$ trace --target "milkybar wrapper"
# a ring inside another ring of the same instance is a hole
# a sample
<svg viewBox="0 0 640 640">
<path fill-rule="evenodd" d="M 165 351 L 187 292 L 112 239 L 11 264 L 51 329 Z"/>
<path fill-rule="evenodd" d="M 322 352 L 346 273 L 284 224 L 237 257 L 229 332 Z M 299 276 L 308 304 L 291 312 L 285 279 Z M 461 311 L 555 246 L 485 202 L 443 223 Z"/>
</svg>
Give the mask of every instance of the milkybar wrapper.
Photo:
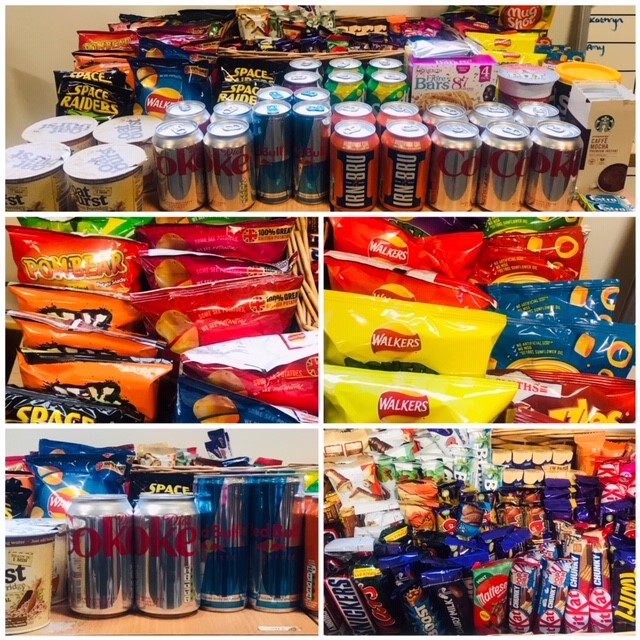
<svg viewBox="0 0 640 640">
<path fill-rule="evenodd" d="M 390 498 L 377 479 L 375 462 L 371 456 L 359 456 L 358 458 L 350 459 L 333 460 L 326 465 L 325 473 L 339 497 L 343 507 L 351 507 L 358 503 L 374 503 Z"/>
<path fill-rule="evenodd" d="M 589 595 L 589 614 L 590 618 L 589 631 L 596 633 L 613 633 L 613 613 L 611 591 L 610 568 L 608 554 L 608 547 L 603 537 L 599 535 L 595 538 L 587 537 L 592 543 L 592 585 Z"/>
<path fill-rule="evenodd" d="M 592 573 L 592 547 L 586 540 L 582 539 L 570 543 L 568 549 L 569 555 L 573 562 L 570 573 L 570 578 L 565 611 L 564 625 L 565 633 L 587 632 L 589 628 L 589 601 Z"/>
<path fill-rule="evenodd" d="M 546 559 L 542 560 L 543 566 L 540 596 L 538 606 L 538 617 L 534 629 L 534 633 L 549 634 L 560 634 L 564 615 L 571 568 L 574 561 L 566 558 L 556 559 Z"/>
<path fill-rule="evenodd" d="M 534 610 L 536 595 L 538 593 L 541 567 L 539 561 L 532 556 L 515 557 L 509 578 L 508 601 L 508 625 L 510 633 L 519 634 L 525 634 L 531 631 L 535 614 Z"/>
<path fill-rule="evenodd" d="M 388 370 L 483 377 L 486 372 L 491 351 L 506 323 L 506 317 L 498 313 L 395 300 L 331 291 L 325 291 L 325 361 L 329 364 Z"/>
</svg>

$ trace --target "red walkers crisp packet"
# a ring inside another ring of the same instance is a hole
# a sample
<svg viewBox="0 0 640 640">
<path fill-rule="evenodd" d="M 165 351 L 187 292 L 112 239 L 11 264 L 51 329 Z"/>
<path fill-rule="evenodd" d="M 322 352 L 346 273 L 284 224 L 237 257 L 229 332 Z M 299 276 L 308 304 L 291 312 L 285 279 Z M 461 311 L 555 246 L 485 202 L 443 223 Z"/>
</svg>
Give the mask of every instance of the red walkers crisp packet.
<svg viewBox="0 0 640 640">
<path fill-rule="evenodd" d="M 328 270 L 331 286 L 333 290 L 411 301 L 421 302 L 466 308 L 483 309 L 496 306 L 495 300 L 476 286 L 464 281 L 453 279 L 431 271 L 425 271 L 402 267 L 384 261 L 330 250 L 324 257 Z"/>
<path fill-rule="evenodd" d="M 177 224 L 145 225 L 137 228 L 137 235 L 152 248 L 211 253 L 227 257 L 242 258 L 264 263 L 271 263 L 282 259 L 286 248 L 287 242 L 295 223 L 293 218 L 285 219 L 269 219 L 249 221 L 221 225 L 199 224 Z"/>
<path fill-rule="evenodd" d="M 140 290 L 141 267 L 137 259 L 140 251 L 147 248 L 145 244 L 132 240 L 111 236 L 72 234 L 27 227 L 8 225 L 7 229 L 20 282 L 24 283 L 123 293 Z"/>
<path fill-rule="evenodd" d="M 334 234 L 334 248 L 338 251 L 355 254 L 385 261 L 398 266 L 405 266 L 415 269 L 432 270 L 449 277 L 466 280 L 471 272 L 482 246 L 482 232 L 460 232 L 416 238 L 384 218 L 331 217 Z"/>
<path fill-rule="evenodd" d="M 582 266 L 584 247 L 584 238 L 582 227 L 574 226 L 533 234 L 522 234 L 516 233 L 502 234 L 485 239 L 476 264 L 469 280 L 479 284 L 489 284 L 497 282 L 514 282 L 521 283 L 547 281 L 574 280 L 579 277 Z"/>
<path fill-rule="evenodd" d="M 219 387 L 275 405 L 292 407 L 317 415 L 318 409 L 318 341 L 317 332 L 305 332 L 288 334 L 250 337 L 197 348 L 184 353 L 181 358 L 184 371 L 190 375 L 203 379 Z"/>
<path fill-rule="evenodd" d="M 131 301 L 142 312 L 149 329 L 167 340 L 172 351 L 180 353 L 197 347 L 245 337 L 286 332 L 290 324 L 296 307 L 303 276 L 267 275 L 259 277 L 230 280 L 217 283 L 207 283 L 186 287 L 175 287 L 132 294 Z"/>
</svg>

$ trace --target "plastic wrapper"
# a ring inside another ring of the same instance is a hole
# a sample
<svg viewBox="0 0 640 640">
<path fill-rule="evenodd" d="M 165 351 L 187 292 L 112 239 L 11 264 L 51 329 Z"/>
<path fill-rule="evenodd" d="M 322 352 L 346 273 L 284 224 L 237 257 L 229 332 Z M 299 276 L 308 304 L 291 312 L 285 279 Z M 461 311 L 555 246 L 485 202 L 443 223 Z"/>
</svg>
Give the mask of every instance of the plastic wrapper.
<svg viewBox="0 0 640 640">
<path fill-rule="evenodd" d="M 473 631 L 473 621 L 472 604 L 462 578 L 462 569 L 457 568 L 453 569 L 434 569 L 421 573 L 422 586 L 426 588 L 427 592 L 433 599 L 438 615 L 446 630 L 445 635 L 470 635 Z"/>
<path fill-rule="evenodd" d="M 471 309 L 458 309 L 429 304 L 408 302 L 330 291 L 325 291 L 325 359 L 327 363 L 393 371 L 400 370 L 427 373 L 480 376 L 485 374 L 491 350 L 504 326 L 505 317 L 499 314 Z"/>
<path fill-rule="evenodd" d="M 168 472 L 164 471 L 162 472 L 150 470 L 136 471 L 130 475 L 130 480 L 128 494 L 129 501 L 135 506 L 141 493 L 145 493 L 178 495 L 192 495 L 194 475 L 194 473 L 174 471 Z"/>
<path fill-rule="evenodd" d="M 374 460 L 371 456 L 358 456 L 360 457 L 347 459 L 340 461 L 332 462 L 325 464 L 325 474 L 339 497 L 343 507 L 350 507 L 359 504 L 367 504 L 382 503 L 390 497 L 389 493 L 385 491 L 376 476 L 376 466 Z"/>
<path fill-rule="evenodd" d="M 135 458 L 135 445 L 129 444 L 105 447 L 96 447 L 86 444 L 41 438 L 38 442 L 38 455 L 59 454 L 71 455 L 82 454 L 99 454 L 107 457 L 113 455 L 125 453 L 131 458 Z"/>
<path fill-rule="evenodd" d="M 531 632 L 536 612 L 535 608 L 539 585 L 541 569 L 539 560 L 529 556 L 525 556 L 514 559 L 509 578 L 508 597 L 508 628 L 511 633 L 522 634 Z"/>
<path fill-rule="evenodd" d="M 77 30 L 78 38 L 78 49 L 82 51 L 97 51 L 110 50 L 135 51 L 138 41 L 137 32 L 125 30 L 116 32 L 92 30 Z"/>
<path fill-rule="evenodd" d="M 253 104 L 257 101 L 256 95 L 260 89 L 275 85 L 281 85 L 285 75 L 289 70 L 288 61 L 251 58 L 244 59 L 225 56 L 219 56 L 217 62 L 218 74 L 214 87 L 214 97 L 216 102 L 221 102 L 225 100 L 236 100 Z"/>
<path fill-rule="evenodd" d="M 580 217 L 543 217 L 521 216 L 511 217 L 507 216 L 503 217 L 491 217 L 487 218 L 484 228 L 484 233 L 485 237 L 489 237 L 503 233 L 521 233 L 526 234 L 543 232 L 565 227 L 579 225 L 582 220 Z"/>
<path fill-rule="evenodd" d="M 589 595 L 589 631 L 596 633 L 613 633 L 613 616 L 609 559 L 607 551 L 608 547 L 603 536 L 599 535 L 592 538 L 592 534 L 588 533 L 585 537 L 592 543 L 592 580 Z"/>
<path fill-rule="evenodd" d="M 565 611 L 566 600 L 573 559 L 548 559 L 544 558 L 542 562 L 542 568 L 540 592 L 537 611 L 537 617 L 534 627 L 534 633 L 553 634 L 560 634 Z"/>
<path fill-rule="evenodd" d="M 18 471 L 7 469 L 5 472 L 5 519 L 20 518 L 29 518 L 33 506 L 34 490 L 34 478 L 33 474 L 27 471 Z M 23 467 L 28 468 L 25 462 Z"/>
<path fill-rule="evenodd" d="M 579 540 L 569 544 L 568 555 L 573 561 L 570 577 L 564 620 L 564 628 L 566 633 L 588 632 L 589 628 L 589 595 L 592 577 L 592 547 L 586 540 Z"/>
<path fill-rule="evenodd" d="M 476 634 L 483 635 L 504 633 L 508 627 L 507 609 L 509 576 L 513 562 L 509 560 L 500 560 L 485 564 L 472 570 L 474 590 L 473 600 L 474 606 L 474 627 Z"/>
</svg>

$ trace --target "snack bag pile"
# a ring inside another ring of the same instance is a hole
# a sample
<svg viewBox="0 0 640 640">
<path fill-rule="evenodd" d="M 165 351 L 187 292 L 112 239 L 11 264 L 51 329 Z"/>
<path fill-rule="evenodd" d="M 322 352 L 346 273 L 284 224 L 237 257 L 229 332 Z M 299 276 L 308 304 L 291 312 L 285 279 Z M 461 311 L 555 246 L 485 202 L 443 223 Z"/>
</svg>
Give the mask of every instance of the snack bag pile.
<svg viewBox="0 0 640 640">
<path fill-rule="evenodd" d="M 606 433 L 581 433 L 565 445 L 491 446 L 491 429 L 421 429 L 413 427 L 383 430 L 334 430 L 325 432 L 325 633 L 335 628 L 341 634 L 394 635 L 482 635 L 539 633 L 609 633 L 635 630 L 635 442 L 630 430 L 628 440 L 609 440 Z"/>
</svg>

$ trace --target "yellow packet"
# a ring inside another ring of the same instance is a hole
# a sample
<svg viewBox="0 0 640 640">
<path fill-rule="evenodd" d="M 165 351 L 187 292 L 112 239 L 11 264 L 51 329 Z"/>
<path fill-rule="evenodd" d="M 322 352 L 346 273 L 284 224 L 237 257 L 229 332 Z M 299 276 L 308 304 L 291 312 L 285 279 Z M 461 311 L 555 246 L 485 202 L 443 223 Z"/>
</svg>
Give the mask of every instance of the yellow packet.
<svg viewBox="0 0 640 640">
<path fill-rule="evenodd" d="M 467 38 L 471 39 L 479 44 L 487 51 L 492 53 L 504 51 L 526 53 L 534 53 L 536 44 L 539 38 L 539 34 L 535 32 L 487 33 L 489 32 L 476 32 L 470 31 L 465 34 Z"/>
<path fill-rule="evenodd" d="M 539 66 L 543 65 L 547 58 L 547 54 L 539 54 L 527 52 L 491 50 L 486 52 L 500 64 L 529 64 Z"/>
<path fill-rule="evenodd" d="M 506 323 L 506 316 L 493 312 L 458 308 L 332 291 L 325 291 L 325 363 L 389 371 L 404 371 L 485 377 L 491 352 Z"/>
<path fill-rule="evenodd" d="M 326 365 L 324 369 L 325 415 L 327 423 L 492 423 L 513 399 L 518 388 L 517 383 L 510 381 L 499 381 L 487 378 L 441 376 L 399 372 L 373 371 Z"/>
</svg>

